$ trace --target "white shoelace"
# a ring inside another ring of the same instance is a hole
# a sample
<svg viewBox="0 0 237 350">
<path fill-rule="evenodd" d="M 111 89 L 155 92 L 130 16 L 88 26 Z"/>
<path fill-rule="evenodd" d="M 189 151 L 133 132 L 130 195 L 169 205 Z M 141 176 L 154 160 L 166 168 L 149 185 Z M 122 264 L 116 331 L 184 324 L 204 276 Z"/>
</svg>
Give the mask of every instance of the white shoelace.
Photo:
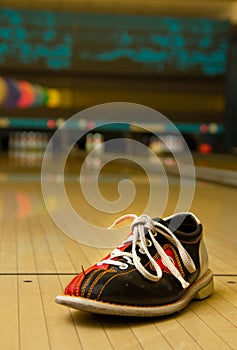
<svg viewBox="0 0 237 350">
<path fill-rule="evenodd" d="M 189 283 L 185 281 L 178 269 L 175 266 L 169 257 L 155 238 L 158 234 L 162 235 L 176 246 L 178 250 L 183 263 L 187 270 L 191 273 L 195 271 L 196 269 L 194 262 L 188 253 L 173 233 L 173 232 L 159 222 L 154 221 L 150 216 L 144 214 L 138 217 L 136 214 L 127 214 L 117 219 L 109 228 L 110 229 L 122 222 L 128 219 L 133 219 L 131 226 L 132 233 L 125 242 L 123 242 L 122 246 L 132 241 L 132 253 L 124 252 L 117 248 L 112 251 L 109 258 L 101 261 L 97 265 L 107 264 L 117 266 L 121 269 L 125 269 L 128 268 L 128 263 L 134 265 L 141 274 L 150 281 L 157 282 L 162 276 L 162 270 L 158 264 L 149 253 L 148 246 L 153 244 L 161 258 L 162 262 L 179 281 L 184 289 L 188 287 Z M 151 274 L 141 263 L 139 256 L 137 255 L 136 248 L 138 244 L 141 252 L 146 255 L 154 267 L 156 274 Z M 126 263 L 113 259 L 123 257 L 128 262 Z M 145 229 L 148 230 L 147 236 Z"/>
</svg>

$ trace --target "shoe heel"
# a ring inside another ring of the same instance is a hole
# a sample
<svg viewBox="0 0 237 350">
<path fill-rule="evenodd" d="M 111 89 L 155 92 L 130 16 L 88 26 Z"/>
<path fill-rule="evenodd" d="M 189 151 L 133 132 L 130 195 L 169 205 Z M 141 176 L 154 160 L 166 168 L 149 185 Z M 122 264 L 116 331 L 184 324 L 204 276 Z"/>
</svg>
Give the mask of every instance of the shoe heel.
<svg viewBox="0 0 237 350">
<path fill-rule="evenodd" d="M 194 295 L 194 299 L 199 300 L 205 299 L 206 298 L 212 294 L 214 290 L 214 287 L 213 278 L 207 285 L 203 287 Z"/>
</svg>

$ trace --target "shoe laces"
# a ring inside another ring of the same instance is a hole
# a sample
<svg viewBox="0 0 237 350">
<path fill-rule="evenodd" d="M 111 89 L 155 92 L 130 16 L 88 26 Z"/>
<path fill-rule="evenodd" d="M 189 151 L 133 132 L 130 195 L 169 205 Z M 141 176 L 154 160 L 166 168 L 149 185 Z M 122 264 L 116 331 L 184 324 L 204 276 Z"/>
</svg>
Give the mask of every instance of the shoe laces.
<svg viewBox="0 0 237 350">
<path fill-rule="evenodd" d="M 138 216 L 134 214 L 127 214 L 117 219 L 108 229 L 111 229 L 121 222 L 129 219 L 133 219 L 131 226 L 131 233 L 127 239 L 123 243 L 120 247 L 132 241 L 132 248 L 131 252 L 121 251 L 119 247 L 113 250 L 108 258 L 103 260 L 97 264 L 98 266 L 105 264 L 117 266 L 121 269 L 125 269 L 128 268 L 128 264 L 135 265 L 136 269 L 147 279 L 151 281 L 156 282 L 160 280 L 162 276 L 162 270 L 158 263 L 151 255 L 148 249 L 149 246 L 153 245 L 162 260 L 162 264 L 167 267 L 171 274 L 179 280 L 183 288 L 187 288 L 189 284 L 182 276 L 179 270 L 175 266 L 160 244 L 158 242 L 157 236 L 160 235 L 164 237 L 172 243 L 178 250 L 183 263 L 187 270 L 191 273 L 195 271 L 196 269 L 195 265 L 191 257 L 171 230 L 159 222 L 155 221 L 149 216 L 145 214 Z M 141 260 L 137 253 L 137 247 L 138 245 L 142 254 L 145 254 L 152 264 L 155 270 L 155 274 L 150 273 L 141 262 Z M 113 260 L 117 258 L 123 258 L 127 263 L 117 260 Z"/>
</svg>

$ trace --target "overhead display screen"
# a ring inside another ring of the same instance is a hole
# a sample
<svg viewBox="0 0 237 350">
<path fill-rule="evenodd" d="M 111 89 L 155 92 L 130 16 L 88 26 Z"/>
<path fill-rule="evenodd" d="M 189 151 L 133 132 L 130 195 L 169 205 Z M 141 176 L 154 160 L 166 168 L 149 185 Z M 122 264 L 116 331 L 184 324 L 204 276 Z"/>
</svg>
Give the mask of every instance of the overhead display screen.
<svg viewBox="0 0 237 350">
<path fill-rule="evenodd" d="M 190 75 L 219 76 L 224 75 L 226 71 L 230 25 L 228 21 L 211 20 L 207 19 L 161 17 L 125 16 L 90 14 L 54 13 L 56 12 L 3 9 L 0 12 L 0 70 L 6 68 L 31 70 L 68 71 L 82 73 L 129 74 L 142 75 L 147 74 L 164 76 L 175 75 Z"/>
</svg>

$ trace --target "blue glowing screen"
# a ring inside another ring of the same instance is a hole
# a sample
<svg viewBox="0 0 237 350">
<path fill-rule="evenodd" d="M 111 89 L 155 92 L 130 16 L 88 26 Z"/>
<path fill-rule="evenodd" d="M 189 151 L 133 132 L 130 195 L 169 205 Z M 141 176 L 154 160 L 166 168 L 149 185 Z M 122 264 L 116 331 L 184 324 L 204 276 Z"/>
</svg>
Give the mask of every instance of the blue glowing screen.
<svg viewBox="0 0 237 350">
<path fill-rule="evenodd" d="M 120 16 L 112 15 L 60 13 L 41 11 L 2 9 L 0 13 L 0 68 L 6 67 L 32 69 L 45 69 L 57 71 L 63 70 L 67 71 L 84 72 L 151 74 L 167 75 L 172 74 L 200 74 L 212 76 L 223 75 L 226 71 L 230 23 L 226 21 L 211 20 L 207 19 L 135 16 Z"/>
</svg>

